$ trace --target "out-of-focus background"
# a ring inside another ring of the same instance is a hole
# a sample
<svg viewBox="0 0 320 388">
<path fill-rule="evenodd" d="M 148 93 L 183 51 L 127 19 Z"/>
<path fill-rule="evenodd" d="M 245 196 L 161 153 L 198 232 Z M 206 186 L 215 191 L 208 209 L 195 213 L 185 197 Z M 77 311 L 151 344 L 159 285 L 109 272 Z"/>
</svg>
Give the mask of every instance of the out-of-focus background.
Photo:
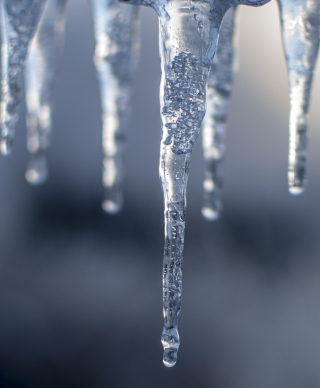
<svg viewBox="0 0 320 388">
<path fill-rule="evenodd" d="M 0 160 L 0 388 L 85 388 L 119 387 L 284 388 L 318 388 L 320 383 L 320 175 L 319 171 L 320 155 L 320 68 L 316 73 L 310 112 L 309 181 L 305 195 L 293 199 L 287 192 L 288 92 L 285 62 L 282 49 L 278 8 L 275 0 L 260 9 L 241 6 L 239 48 L 240 68 L 236 77 L 230 113 L 225 171 L 224 214 L 219 222 L 209 223 L 201 217 L 203 165 L 200 140 L 196 144 L 190 172 L 183 277 L 183 296 L 179 327 L 181 342 L 177 366 L 169 370 L 163 366 L 160 338 L 162 327 L 162 283 L 163 223 L 162 198 L 158 177 L 160 126 L 158 95 L 159 63 L 156 13 L 152 9 L 142 8 L 142 46 L 140 66 L 135 77 L 132 120 L 128 136 L 127 170 L 125 188 L 125 208 L 119 216 L 106 216 L 100 206 L 103 194 L 101 179 L 102 164 L 100 107 L 98 85 L 92 61 L 94 44 L 90 11 L 86 0 L 69 0 L 65 44 L 56 86 L 53 139 L 49 158 L 50 178 L 42 187 L 30 187 L 24 178 L 26 160 L 24 106 L 17 130 L 13 154 Z"/>
</svg>

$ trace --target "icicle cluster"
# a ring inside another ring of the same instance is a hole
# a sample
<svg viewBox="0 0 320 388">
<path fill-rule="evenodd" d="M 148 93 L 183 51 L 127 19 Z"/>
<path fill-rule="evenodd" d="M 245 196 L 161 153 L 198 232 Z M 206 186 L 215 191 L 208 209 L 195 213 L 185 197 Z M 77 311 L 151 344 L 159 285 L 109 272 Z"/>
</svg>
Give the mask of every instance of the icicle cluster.
<svg viewBox="0 0 320 388">
<path fill-rule="evenodd" d="M 270 0 L 123 0 L 130 4 L 152 6 L 159 16 L 161 73 L 160 88 L 160 101 L 162 128 L 159 171 L 164 200 L 165 240 L 163 270 L 163 302 L 164 326 L 161 338 L 164 349 L 163 363 L 169 367 L 175 365 L 179 346 L 178 319 L 181 305 L 182 271 L 186 207 L 186 191 L 192 150 L 202 125 L 205 167 L 203 215 L 207 220 L 216 220 L 223 210 L 221 199 L 223 180 L 222 170 L 225 153 L 225 135 L 234 68 L 234 37 L 236 8 L 239 4 L 261 6 Z M 27 146 L 30 155 L 25 178 L 32 184 L 44 183 L 48 174 L 46 155 L 50 142 L 53 89 L 58 59 L 63 43 L 66 0 L 1 0 L 2 53 L 1 74 L 1 153 L 8 154 L 11 150 L 22 94 L 23 70 L 25 64 L 25 81 L 27 112 Z M 92 10 L 96 43 L 94 60 L 100 84 L 103 134 L 103 181 L 105 196 L 102 206 L 107 213 L 116 213 L 122 209 L 122 190 L 124 170 L 125 133 L 129 124 L 131 84 L 137 62 L 139 47 L 138 8 L 123 4 L 115 0 L 89 0 Z M 319 45 L 320 0 L 278 0 L 281 14 L 283 42 L 287 61 L 290 90 L 289 149 L 289 166 L 288 171 L 289 191 L 295 195 L 303 192 L 306 178 L 307 117 L 313 73 Z"/>
</svg>

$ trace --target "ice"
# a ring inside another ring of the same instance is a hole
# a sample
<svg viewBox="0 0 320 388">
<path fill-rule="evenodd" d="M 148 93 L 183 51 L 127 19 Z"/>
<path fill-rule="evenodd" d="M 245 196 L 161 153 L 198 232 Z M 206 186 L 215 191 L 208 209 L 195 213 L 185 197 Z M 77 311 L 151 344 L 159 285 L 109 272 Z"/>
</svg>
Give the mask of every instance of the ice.
<svg viewBox="0 0 320 388">
<path fill-rule="evenodd" d="M 130 110 L 131 84 L 138 57 L 139 47 L 139 31 L 138 8 L 125 5 L 115 0 L 90 0 L 92 12 L 96 44 L 94 60 L 99 79 L 102 109 L 103 141 L 104 160 L 103 165 L 103 184 L 105 188 L 105 199 L 101 205 L 106 212 L 113 214 L 119 212 L 122 207 L 122 192 L 124 169 L 125 131 L 129 124 Z M 48 175 L 46 153 L 50 142 L 51 124 L 51 117 L 53 102 L 53 86 L 56 72 L 57 62 L 63 41 L 66 0 L 48 0 L 38 31 L 32 42 L 26 68 L 25 78 L 26 88 L 27 116 L 27 147 L 31 155 L 26 174 L 26 178 L 30 183 L 37 184 L 42 183 Z"/>
<path fill-rule="evenodd" d="M 190 162 L 192 150 L 200 129 L 201 123 L 205 113 L 207 80 L 211 62 L 215 51 L 222 20 L 228 9 L 238 4 L 260 6 L 268 1 L 235 1 L 213 0 L 207 2 L 203 1 L 165 0 L 130 0 L 131 4 L 152 6 L 159 15 L 159 43 L 161 66 L 160 93 L 160 108 L 162 124 L 162 136 L 160 148 L 160 178 L 164 199 L 165 239 L 163 273 L 163 303 L 164 327 L 161 339 L 164 349 L 163 363 L 170 368 L 175 365 L 179 346 L 178 321 L 181 305 L 182 275 L 181 269 L 183 260 L 183 254 L 186 208 L 186 193 Z"/>
<path fill-rule="evenodd" d="M 2 0 L 1 5 L 1 33 L 2 37 L 1 54 L 1 139 L 0 148 L 2 154 L 7 154 L 11 152 L 15 129 L 18 119 L 18 112 L 22 96 L 23 69 L 29 43 L 36 31 L 37 25 L 44 7 L 46 0 Z"/>
<path fill-rule="evenodd" d="M 48 173 L 46 155 L 50 142 L 50 138 L 52 122 L 53 95 L 54 83 L 56 77 L 57 61 L 63 45 L 65 17 L 66 4 L 67 0 L 47 0 L 37 32 L 30 44 L 25 69 L 25 86 L 27 113 L 26 121 L 27 123 L 27 149 L 31 155 L 28 164 L 25 176 L 28 182 L 32 184 L 41 184 L 46 180 Z"/>
<path fill-rule="evenodd" d="M 117 0 L 91 0 L 92 11 L 94 24 L 94 31 L 96 42 L 94 61 L 100 85 L 101 105 L 102 105 L 103 145 L 104 158 L 103 163 L 103 183 L 105 190 L 105 196 L 101 207 L 110 214 L 118 213 L 121 209 L 123 204 L 123 195 L 122 191 L 124 172 L 124 156 L 126 144 L 125 132 L 129 124 L 130 112 L 131 85 L 139 54 L 139 30 L 138 7 L 131 7 L 121 3 Z"/>
<path fill-rule="evenodd" d="M 290 93 L 289 141 L 289 147 L 288 180 L 289 190 L 292 195 L 298 195 L 303 192 L 306 182 L 306 175 L 307 123 L 310 93 L 315 63 L 317 58 L 319 45 L 320 11 L 320 0 L 299 0 L 299 2 L 292 0 L 279 0 L 282 28 L 283 45 L 287 62 Z"/>
<path fill-rule="evenodd" d="M 205 176 L 203 184 L 204 195 L 203 202 L 202 213 L 205 218 L 210 221 L 218 219 L 222 211 L 222 203 L 221 199 L 223 182 L 223 164 L 226 150 L 225 143 L 228 109 L 231 95 L 234 69 L 235 43 L 235 17 L 237 6 L 228 11 L 223 20 L 220 31 L 218 43 L 215 55 L 212 62 L 208 80 L 207 91 L 207 103 L 206 114 L 202 123 L 202 143 L 205 166 Z"/>
<path fill-rule="evenodd" d="M 289 142 L 289 155 L 288 178 L 289 190 L 292 195 L 299 195 L 304 192 L 306 181 L 306 163 L 308 112 L 313 73 L 318 54 L 320 27 L 320 4 L 318 0 L 307 1 L 279 0 L 279 4 L 281 19 L 283 44 L 287 63 L 290 93 Z M 222 209 L 221 196 L 221 190 L 223 182 L 222 169 L 222 164 L 225 152 L 225 130 L 227 118 L 228 100 L 231 91 L 232 83 L 233 54 L 232 31 L 234 24 L 230 10 L 224 19 L 220 34 L 218 46 L 213 62 L 209 77 L 207 97 L 207 113 L 203 121 L 203 146 L 205 163 L 204 198 L 204 205 L 202 211 L 203 216 L 210 221 L 219 218 Z M 219 70 L 220 56 L 220 46 L 225 59 L 221 58 L 221 66 Z M 220 86 L 223 82 L 226 86 L 225 90 Z M 224 22 L 227 27 L 224 31 Z"/>
<path fill-rule="evenodd" d="M 164 224 L 165 236 L 163 270 L 163 304 L 164 326 L 161 338 L 164 350 L 163 363 L 170 368 L 175 365 L 180 342 L 178 330 L 178 319 L 181 307 L 182 272 L 186 211 L 186 193 L 192 151 L 203 120 L 203 145 L 206 168 L 205 173 L 203 215 L 209 220 L 217 219 L 221 212 L 222 168 L 225 152 L 225 136 L 227 113 L 233 78 L 235 6 L 242 4 L 254 6 L 261 6 L 270 0 L 211 0 L 207 1 L 177 0 L 122 0 L 130 4 L 152 6 L 159 16 L 159 40 L 161 76 L 160 81 L 160 108 L 162 124 L 159 172 L 164 201 Z M 105 189 L 105 197 L 102 206 L 107 213 L 114 214 L 121 210 L 123 202 L 122 190 L 124 170 L 125 132 L 129 124 L 131 85 L 138 57 L 139 41 L 138 8 L 119 3 L 118 0 L 90 0 L 93 15 L 96 44 L 94 60 L 100 84 L 103 132 L 103 182 Z M 302 194 L 306 180 L 307 115 L 313 74 L 319 44 L 320 0 L 279 0 L 283 33 L 283 41 L 288 67 L 290 91 L 289 189 L 292 195 Z M 30 46 L 30 53 L 26 69 L 26 89 L 28 134 L 27 138 L 28 148 L 32 155 L 26 175 L 28 181 L 35 184 L 42 182 L 47 176 L 46 153 L 50 139 L 53 83 L 57 60 L 63 38 L 64 15 L 66 0 L 48 0 L 38 32 Z M 1 153 L 10 153 L 22 91 L 22 73 L 29 42 L 34 35 L 46 0 L 2 0 L 2 75 L 1 126 Z M 217 53 L 214 57 L 220 32 L 220 38 Z"/>
</svg>

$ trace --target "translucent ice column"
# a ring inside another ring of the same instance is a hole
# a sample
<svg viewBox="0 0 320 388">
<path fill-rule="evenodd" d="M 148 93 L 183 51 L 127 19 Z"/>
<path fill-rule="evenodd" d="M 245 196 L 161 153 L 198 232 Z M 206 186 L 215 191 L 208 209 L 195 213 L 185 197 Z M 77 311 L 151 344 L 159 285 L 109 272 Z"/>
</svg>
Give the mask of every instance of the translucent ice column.
<svg viewBox="0 0 320 388">
<path fill-rule="evenodd" d="M 290 95 L 289 141 L 289 155 L 288 178 L 289 190 L 291 194 L 296 195 L 301 194 L 304 190 L 304 186 L 306 182 L 306 163 L 307 133 L 307 118 L 313 72 L 318 53 L 319 41 L 320 7 L 320 0 L 279 0 L 281 17 L 283 42 L 287 63 L 289 79 Z"/>
<path fill-rule="evenodd" d="M 223 165 L 226 147 L 225 143 L 228 109 L 231 95 L 234 69 L 235 43 L 234 33 L 235 27 L 235 16 L 237 7 L 233 7 L 228 11 L 223 20 L 220 31 L 218 43 L 215 55 L 212 62 L 208 80 L 207 95 L 207 105 L 206 114 L 202 123 L 202 143 L 205 165 L 205 178 L 203 184 L 204 195 L 203 202 L 202 213 L 205 218 L 210 221 L 215 220 L 220 216 L 222 209 L 222 204 L 221 200 L 223 181 Z"/>
<path fill-rule="evenodd" d="M 103 183 L 105 190 L 105 198 L 102 204 L 103 209 L 109 213 L 116 213 L 121 210 L 123 201 L 122 191 L 124 170 L 125 132 L 129 124 L 130 110 L 131 84 L 139 53 L 139 31 L 138 8 L 121 3 L 116 0 L 91 0 L 96 44 L 94 62 L 99 77 L 102 111 L 103 137 L 103 150 L 104 154 L 103 167 Z"/>
<path fill-rule="evenodd" d="M 186 192 L 191 153 L 200 129 L 201 123 L 205 113 L 207 77 L 215 50 L 222 20 L 228 9 L 238 4 L 261 5 L 268 1 L 251 1 L 213 0 L 209 1 L 159 0 L 130 0 L 132 4 L 150 5 L 157 11 L 159 18 L 161 72 L 160 87 L 160 104 L 162 124 L 162 135 L 160 151 L 160 178 L 164 199 L 165 235 L 163 274 L 163 302 L 164 326 L 161 339 L 164 349 L 163 363 L 170 368 L 176 363 L 179 345 L 178 320 L 181 304 L 182 274 L 181 269 L 183 258 L 184 237 L 186 209 Z"/>
<path fill-rule="evenodd" d="M 25 86 L 27 113 L 27 148 L 31 155 L 28 164 L 25 176 L 28 181 L 33 184 L 40 184 L 46 180 L 48 172 L 47 168 L 46 153 L 49 147 L 51 130 L 51 120 L 53 104 L 53 91 L 58 58 L 63 44 L 66 4 L 67 0 L 47 0 L 37 32 L 30 45 L 25 68 Z"/>
<path fill-rule="evenodd" d="M 2 37 L 1 54 L 1 115 L 0 119 L 1 127 L 1 137 L 0 148 L 2 153 L 6 154 L 10 153 L 14 136 L 15 129 L 18 119 L 18 112 L 22 96 L 23 69 L 29 43 L 35 32 L 46 0 L 1 0 L 1 33 Z"/>
</svg>

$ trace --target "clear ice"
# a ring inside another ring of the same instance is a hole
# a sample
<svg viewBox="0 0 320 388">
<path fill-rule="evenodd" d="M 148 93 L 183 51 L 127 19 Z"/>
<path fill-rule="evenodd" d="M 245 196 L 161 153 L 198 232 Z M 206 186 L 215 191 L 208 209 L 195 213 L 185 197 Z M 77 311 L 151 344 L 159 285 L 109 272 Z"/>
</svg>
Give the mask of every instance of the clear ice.
<svg viewBox="0 0 320 388">
<path fill-rule="evenodd" d="M 234 70 L 235 44 L 235 27 L 237 6 L 229 9 L 223 20 L 220 31 L 216 52 L 212 61 L 208 80 L 207 91 L 207 99 L 206 114 L 202 123 L 202 143 L 205 166 L 205 176 L 203 184 L 203 201 L 202 214 L 207 220 L 212 221 L 218 219 L 222 211 L 222 203 L 221 199 L 223 182 L 223 165 L 226 149 L 225 142 L 228 111 L 232 88 Z"/>
<path fill-rule="evenodd" d="M 101 207 L 108 213 L 113 214 L 117 213 L 122 209 L 123 199 L 124 156 L 126 144 L 125 132 L 129 124 L 130 112 L 131 86 L 139 54 L 139 28 L 138 7 L 131 7 L 116 0 L 90 0 L 91 4 L 94 24 L 94 31 L 96 42 L 94 61 L 99 80 L 102 110 L 102 119 L 103 131 L 102 140 L 104 156 L 103 165 L 103 184 L 105 191 L 104 200 Z"/>
<path fill-rule="evenodd" d="M 123 199 L 122 191 L 124 171 L 125 131 L 129 124 L 130 110 L 131 85 L 139 54 L 139 30 L 138 7 L 125 5 L 116 0 L 90 0 L 92 11 L 95 38 L 96 42 L 94 61 L 99 80 L 102 110 L 103 138 L 103 184 L 105 188 L 105 196 L 102 206 L 105 211 L 112 214 L 121 211 Z M 48 175 L 46 154 L 50 141 L 53 86 L 56 72 L 57 60 L 63 41 L 66 0 L 48 0 L 37 33 L 30 46 L 25 75 L 27 111 L 27 147 L 31 155 L 26 174 L 26 178 L 30 183 L 37 184 L 42 183 Z"/>
<path fill-rule="evenodd" d="M 293 195 L 298 195 L 303 193 L 307 179 L 306 178 L 308 110 L 314 69 L 318 54 L 320 27 L 320 0 L 278 0 L 282 27 L 282 37 L 288 72 L 290 97 L 289 133 L 288 180 L 289 192 Z M 230 96 L 232 84 L 233 51 L 232 46 L 234 23 L 232 24 L 230 18 L 228 31 L 221 30 L 217 52 L 210 72 L 207 96 L 207 113 L 204 119 L 203 128 L 203 148 L 206 167 L 204 185 L 204 205 L 202 212 L 205 218 L 213 220 L 218 218 L 222 209 L 221 198 L 221 191 L 223 180 L 221 164 L 225 151 L 224 139 L 225 135 L 225 126 L 221 124 L 220 131 L 215 129 L 219 118 L 219 109 L 223 112 L 220 117 L 225 124 L 227 119 L 228 99 L 223 99 L 223 92 L 219 98 L 219 92 L 211 88 L 211 83 L 218 82 L 229 74 L 229 78 L 226 84 L 228 90 L 225 96 Z M 219 71 L 219 56 L 220 48 L 223 53 L 229 52 L 223 69 Z M 218 117 L 218 120 L 214 118 L 215 113 Z M 227 22 L 227 17 L 223 20 Z"/>
<path fill-rule="evenodd" d="M 159 16 L 159 42 L 161 66 L 160 89 L 160 103 L 162 126 L 159 172 L 164 201 L 165 236 L 163 270 L 163 304 L 164 326 L 161 338 L 164 350 L 163 361 L 167 367 L 175 366 L 179 346 L 178 321 L 181 305 L 182 271 L 186 209 L 186 191 L 192 150 L 198 135 L 207 108 L 207 115 L 203 122 L 203 145 L 206 168 L 205 173 L 203 215 L 210 220 L 218 218 L 221 211 L 222 167 L 225 151 L 224 141 L 228 106 L 232 86 L 234 55 L 234 7 L 240 4 L 255 6 L 261 6 L 270 0 L 122 0 L 130 4 L 152 6 Z M 99 78 L 102 110 L 104 160 L 103 165 L 103 182 L 105 189 L 105 198 L 102 204 L 103 209 L 109 213 L 117 213 L 122 207 L 122 194 L 125 142 L 125 132 L 129 121 L 131 85 L 139 51 L 138 7 L 131 7 L 120 3 L 116 0 L 90 0 L 93 15 L 96 44 L 94 61 Z M 319 45 L 320 0 L 278 0 L 280 7 L 283 41 L 288 68 L 290 92 L 289 189 L 293 195 L 303 193 L 306 177 L 307 118 L 313 73 Z M 25 177 L 32 183 L 40 183 L 46 178 L 47 170 L 45 154 L 48 147 L 51 127 L 52 94 L 57 58 L 62 44 L 65 6 L 67 0 L 48 0 L 37 35 L 30 46 L 30 53 L 26 69 L 27 120 L 28 126 L 27 144 L 32 157 Z M 2 0 L 2 39 L 1 152 L 5 154 L 10 153 L 22 95 L 22 73 L 29 43 L 36 31 L 46 0 Z M 220 37 L 217 53 L 214 59 L 219 33 Z"/>
<path fill-rule="evenodd" d="M 26 118 L 27 130 L 27 148 L 30 154 L 30 157 L 25 175 L 28 182 L 32 184 L 41 184 L 46 180 L 48 173 L 46 155 L 50 142 L 52 119 L 53 97 L 53 88 L 56 75 L 57 61 L 63 45 L 66 3 L 66 0 L 47 0 L 39 25 L 37 32 L 29 45 L 29 50 L 25 67 L 25 87 L 27 114 Z"/>
<path fill-rule="evenodd" d="M 282 32 L 283 44 L 287 63 L 290 93 L 289 141 L 288 174 L 288 182 L 290 194 L 299 195 L 304 191 L 306 180 L 306 172 L 307 124 L 307 118 L 313 73 L 318 53 L 319 44 L 320 14 L 320 0 L 315 0 L 278 0 L 280 9 L 282 28 Z"/>
<path fill-rule="evenodd" d="M 18 112 L 22 97 L 23 70 L 28 47 L 30 41 L 36 31 L 37 26 L 46 1 L 44 0 L 2 0 L 1 5 L 1 34 L 2 38 L 1 53 L 1 133 L 0 149 L 2 154 L 7 154 L 11 152 L 15 129 L 18 119 Z"/>
<path fill-rule="evenodd" d="M 201 124 L 206 108 L 206 86 L 211 63 L 215 51 L 222 19 L 228 10 L 238 4 L 243 4 L 257 6 L 262 5 L 268 1 L 236 1 L 214 0 L 209 1 L 161 0 L 130 0 L 131 4 L 151 5 L 159 15 L 159 43 L 161 66 L 160 93 L 160 108 L 162 124 L 162 136 L 160 148 L 160 162 L 159 171 L 164 200 L 165 238 L 163 272 L 163 304 L 164 326 L 161 338 L 164 350 L 163 361 L 167 367 L 175 366 L 179 346 L 178 321 L 181 305 L 182 275 L 181 271 L 183 255 L 186 208 L 186 191 L 192 150 L 200 129 Z"/>
</svg>

